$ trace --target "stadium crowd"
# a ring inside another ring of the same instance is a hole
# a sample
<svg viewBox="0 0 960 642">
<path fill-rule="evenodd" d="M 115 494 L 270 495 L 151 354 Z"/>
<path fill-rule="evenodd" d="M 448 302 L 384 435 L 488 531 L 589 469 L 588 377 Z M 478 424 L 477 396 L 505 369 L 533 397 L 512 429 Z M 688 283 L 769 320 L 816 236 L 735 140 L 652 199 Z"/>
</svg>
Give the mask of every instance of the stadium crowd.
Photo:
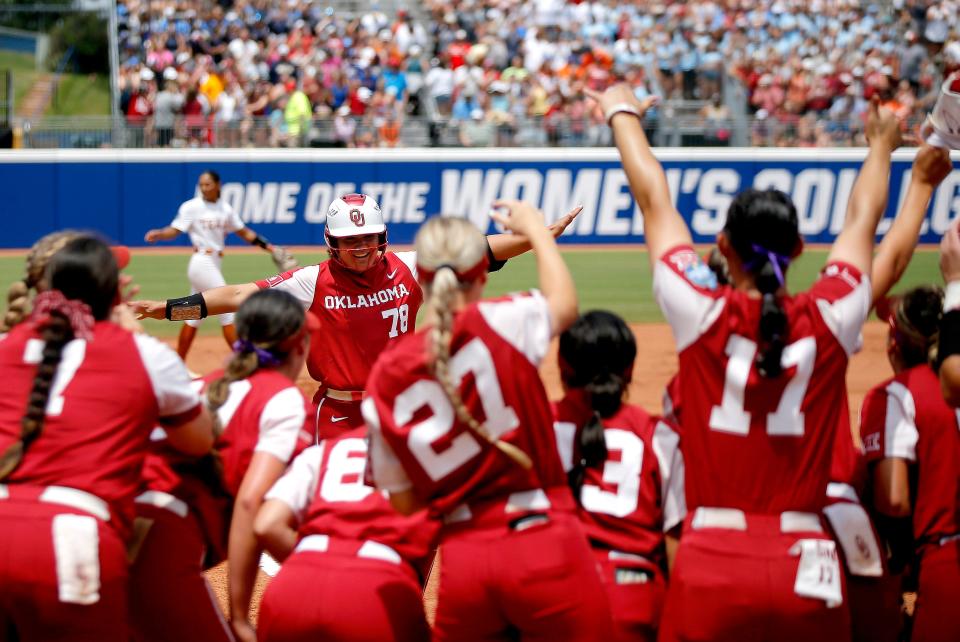
<svg viewBox="0 0 960 642">
<path fill-rule="evenodd" d="M 682 120 L 697 144 L 729 145 L 737 113 L 749 116 L 750 137 L 741 144 L 797 146 L 862 145 L 863 113 L 875 92 L 911 126 L 927 113 L 942 77 L 936 62 L 960 63 L 957 2 L 953 1 L 701 0 L 641 3 L 490 0 L 428 0 L 414 14 L 401 9 L 389 16 L 375 7 L 350 18 L 321 2 L 198 2 L 191 0 L 124 0 L 119 4 L 120 20 L 122 109 L 132 127 L 142 128 L 142 145 L 289 146 L 328 144 L 356 147 L 401 145 L 405 122 L 422 121 L 423 143 L 474 145 L 602 145 L 611 142 L 601 117 L 590 109 L 584 93 L 622 79 L 635 86 L 638 96 L 657 95 L 665 101 L 646 118 L 648 135 Z"/>
<path fill-rule="evenodd" d="M 868 150 L 851 188 L 843 223 L 809 289 L 792 292 L 786 276 L 805 250 L 797 207 L 782 190 L 746 188 L 730 200 L 715 249 L 702 258 L 645 134 L 644 115 L 657 102 L 624 83 L 584 92 L 604 116 L 643 220 L 648 270 L 626 292 L 650 292 L 670 326 L 678 362 L 659 414 L 630 403 L 630 383 L 648 355 L 624 320 L 607 311 L 579 311 L 577 285 L 556 243 L 580 208 L 549 226 L 533 204 L 511 200 L 491 203 L 491 218 L 506 232 L 487 235 L 454 211 L 421 224 L 412 251 L 391 251 L 383 210 L 369 194 L 338 195 L 325 212 L 326 260 L 244 284 L 224 285 L 161 301 L 131 301 L 130 252 L 87 232 L 58 231 L 41 238 L 27 254 L 24 276 L 10 286 L 0 343 L 0 572 L 0 640 L 41 640 L 281 642 L 319 639 L 409 642 L 538 639 L 568 642 L 719 640 L 934 642 L 960 639 L 960 413 L 960 219 L 948 226 L 941 244 L 940 269 L 946 287 L 927 282 L 890 297 L 912 258 L 934 192 L 953 170 L 948 141 L 960 97 L 937 102 L 934 135 L 916 151 L 905 196 L 878 246 L 877 229 L 887 209 L 893 154 L 903 141 L 900 118 L 875 96 L 865 112 Z M 217 171 L 207 170 L 169 228 L 146 232 L 155 241 L 187 233 L 193 246 L 190 271 L 219 267 L 227 232 L 267 248 L 221 196 Z M 223 367 L 193 378 L 173 349 L 144 332 L 140 317 L 189 322 L 236 311 L 230 356 Z M 893 376 L 878 373 L 852 427 L 846 374 L 872 309 L 888 324 L 885 346 Z M 536 267 L 527 292 L 486 297 L 487 275 L 530 251 Z M 206 583 L 205 570 L 223 561 L 228 566 L 227 622 Z M 549 399 L 540 371 L 556 355 L 563 395 Z M 259 564 L 272 570 L 254 623 L 250 608 Z M 297 382 L 305 370 L 313 381 L 311 402 Z M 917 593 L 911 614 L 900 605 L 904 590 Z M 424 587 L 432 576 L 438 594 L 425 600 Z"/>
</svg>

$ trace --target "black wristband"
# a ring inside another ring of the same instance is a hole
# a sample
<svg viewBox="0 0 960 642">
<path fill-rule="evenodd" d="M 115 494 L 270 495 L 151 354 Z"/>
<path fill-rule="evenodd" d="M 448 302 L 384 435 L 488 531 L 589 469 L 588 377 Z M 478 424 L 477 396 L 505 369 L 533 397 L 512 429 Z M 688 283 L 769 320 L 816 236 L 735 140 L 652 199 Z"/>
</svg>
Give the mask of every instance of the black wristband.
<svg viewBox="0 0 960 642">
<path fill-rule="evenodd" d="M 494 255 L 488 239 L 486 239 L 487 245 L 488 269 L 488 273 L 499 271 L 507 263 L 507 259 L 499 260 Z"/>
<path fill-rule="evenodd" d="M 189 296 L 167 300 L 165 314 L 166 319 L 174 321 L 195 320 L 201 319 L 206 317 L 208 313 L 206 304 L 201 292 Z"/>
<path fill-rule="evenodd" d="M 955 309 L 945 313 L 941 319 L 939 333 L 939 340 L 937 354 L 937 363 L 938 367 L 947 358 L 953 355 L 960 354 L 960 310 Z"/>
<path fill-rule="evenodd" d="M 252 245 L 258 246 L 264 249 L 268 249 L 269 241 L 262 236 L 258 234 L 251 242 Z"/>
</svg>

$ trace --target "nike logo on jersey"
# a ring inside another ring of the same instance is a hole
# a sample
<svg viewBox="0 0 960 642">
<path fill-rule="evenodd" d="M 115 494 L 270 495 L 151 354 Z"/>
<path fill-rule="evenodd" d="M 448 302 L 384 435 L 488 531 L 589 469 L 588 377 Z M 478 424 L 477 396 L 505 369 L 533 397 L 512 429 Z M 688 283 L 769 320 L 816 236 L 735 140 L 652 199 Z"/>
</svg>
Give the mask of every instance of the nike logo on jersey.
<svg viewBox="0 0 960 642">
<path fill-rule="evenodd" d="M 335 423 L 348 419 L 348 417 L 347 416 L 343 416 L 341 417 L 331 417 L 331 423 Z"/>
<path fill-rule="evenodd" d="M 399 268 L 398 268 L 394 270 L 394 271 L 387 274 L 387 278 L 389 279 L 393 279 L 397 273 Z"/>
</svg>

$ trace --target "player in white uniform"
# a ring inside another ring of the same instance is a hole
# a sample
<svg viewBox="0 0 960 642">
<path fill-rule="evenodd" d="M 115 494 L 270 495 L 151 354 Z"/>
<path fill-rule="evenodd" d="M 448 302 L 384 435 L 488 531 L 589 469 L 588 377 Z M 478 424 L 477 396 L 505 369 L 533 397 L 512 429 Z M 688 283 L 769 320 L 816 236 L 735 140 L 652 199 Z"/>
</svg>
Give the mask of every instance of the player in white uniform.
<svg viewBox="0 0 960 642">
<path fill-rule="evenodd" d="M 215 171 L 207 170 L 199 178 L 198 185 L 201 195 L 184 202 L 180 207 L 176 217 L 169 226 L 148 231 L 143 239 L 149 243 L 173 239 L 183 233 L 188 233 L 195 252 L 190 260 L 187 273 L 192 293 L 198 292 L 226 285 L 221 268 L 226 235 L 231 232 L 253 245 L 257 245 L 271 253 L 274 247 L 265 239 L 246 226 L 231 206 L 220 198 L 221 185 L 219 176 Z M 185 359 L 202 319 L 184 321 L 178 339 L 177 351 L 181 358 Z M 233 312 L 219 315 L 224 338 L 231 345 L 237 340 Z"/>
</svg>

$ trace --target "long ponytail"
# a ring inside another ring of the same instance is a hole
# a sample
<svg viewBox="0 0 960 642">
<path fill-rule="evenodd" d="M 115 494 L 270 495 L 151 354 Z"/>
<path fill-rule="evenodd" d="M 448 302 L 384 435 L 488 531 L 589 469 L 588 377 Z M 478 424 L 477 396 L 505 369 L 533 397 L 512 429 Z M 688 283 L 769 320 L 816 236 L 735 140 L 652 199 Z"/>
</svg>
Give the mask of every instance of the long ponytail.
<svg viewBox="0 0 960 642">
<path fill-rule="evenodd" d="M 789 197 L 781 191 L 748 189 L 734 197 L 728 212 L 724 233 L 741 261 L 744 269 L 753 277 L 755 286 L 761 293 L 761 311 L 758 329 L 759 343 L 756 364 L 759 374 L 766 378 L 774 378 L 782 373 L 781 361 L 789 330 L 789 321 L 779 294 L 785 285 L 786 273 L 792 257 L 800 242 L 798 219 L 795 207 Z"/>
<path fill-rule="evenodd" d="M 779 376 L 782 371 L 781 361 L 788 327 L 788 319 L 777 291 L 783 286 L 783 276 L 777 262 L 779 257 L 768 257 L 760 260 L 762 264 L 755 274 L 755 285 L 762 295 L 761 312 L 759 327 L 760 344 L 756 361 L 758 371 L 761 376 L 771 378 Z"/>
<path fill-rule="evenodd" d="M 51 312 L 48 319 L 41 329 L 41 338 L 44 342 L 41 360 L 38 366 L 28 398 L 26 410 L 21 420 L 21 429 L 20 438 L 0 454 L 0 481 L 5 479 L 16 470 L 29 446 L 41 435 L 45 424 L 47 405 L 52 387 L 66 344 L 74 338 L 74 332 L 67 317 L 62 312 Z"/>
<path fill-rule="evenodd" d="M 620 410 L 626 390 L 631 380 L 637 350 L 634 336 L 622 318 L 608 311 L 590 311 L 580 316 L 560 337 L 559 352 L 561 376 L 566 387 L 570 389 L 582 389 L 586 394 L 592 412 L 583 425 L 578 428 L 578 449 L 580 456 L 568 474 L 568 480 L 575 497 L 579 498 L 586 469 L 601 466 L 608 456 L 602 420 L 613 416 Z"/>
<path fill-rule="evenodd" d="M 234 353 L 227 365 L 222 376 L 209 384 L 206 393 L 206 404 L 213 418 L 215 435 L 219 436 L 224 430 L 217 411 L 228 401 L 230 384 L 251 377 L 260 367 L 274 367 L 283 363 L 302 338 L 306 323 L 306 315 L 301 305 L 289 294 L 279 290 L 267 289 L 256 292 L 245 300 L 238 310 L 235 319 L 238 337 L 233 346 Z"/>
<path fill-rule="evenodd" d="M 419 276 L 425 291 L 425 307 L 428 314 L 432 314 L 436 321 L 430 332 L 431 364 L 435 378 L 443 390 L 457 417 L 471 432 L 499 450 L 522 467 L 528 469 L 532 467 L 532 461 L 528 455 L 516 446 L 492 436 L 484 424 L 478 421 L 469 411 L 450 372 L 451 345 L 454 320 L 454 305 L 457 294 L 472 286 L 477 279 L 486 274 L 487 260 L 487 244 L 482 234 L 468 221 L 455 218 L 435 217 L 422 226 L 415 240 Z"/>
</svg>

